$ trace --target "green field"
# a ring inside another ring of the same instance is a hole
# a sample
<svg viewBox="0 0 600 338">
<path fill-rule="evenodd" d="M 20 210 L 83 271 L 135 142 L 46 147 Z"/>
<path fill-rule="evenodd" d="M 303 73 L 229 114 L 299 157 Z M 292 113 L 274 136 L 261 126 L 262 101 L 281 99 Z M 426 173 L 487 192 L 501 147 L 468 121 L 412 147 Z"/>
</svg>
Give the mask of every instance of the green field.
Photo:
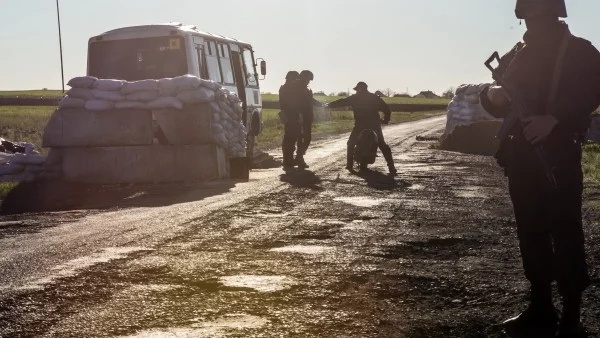
<svg viewBox="0 0 600 338">
<path fill-rule="evenodd" d="M 584 146 L 583 161 L 583 168 L 584 174 L 586 181 L 586 185 L 594 185 L 600 187 L 600 144 L 589 144 Z"/>
<path fill-rule="evenodd" d="M 33 143 L 37 149 L 41 149 L 41 142 L 43 131 L 51 115 L 55 108 L 51 107 L 7 106 L 0 106 L 0 137 L 13 141 L 26 142 Z"/>
<path fill-rule="evenodd" d="M 62 90 L 24 90 L 20 91 L 0 91 L 0 96 L 26 96 L 31 97 L 48 96 L 52 97 L 53 96 L 62 96 Z"/>
</svg>

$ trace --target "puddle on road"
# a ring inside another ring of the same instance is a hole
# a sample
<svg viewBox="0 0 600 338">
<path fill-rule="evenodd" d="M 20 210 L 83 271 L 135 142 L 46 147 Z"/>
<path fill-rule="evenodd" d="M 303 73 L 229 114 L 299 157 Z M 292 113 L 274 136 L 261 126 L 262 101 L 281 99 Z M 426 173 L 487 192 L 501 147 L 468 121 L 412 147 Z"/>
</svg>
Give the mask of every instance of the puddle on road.
<svg viewBox="0 0 600 338">
<path fill-rule="evenodd" d="M 274 292 L 284 290 L 289 288 L 297 283 L 291 278 L 283 276 L 272 276 L 250 275 L 237 275 L 235 276 L 227 276 L 219 278 L 220 283 L 227 287 L 250 288 L 260 292 Z"/>
<path fill-rule="evenodd" d="M 242 314 L 231 314 L 210 322 L 200 322 L 192 324 L 190 328 L 174 328 L 161 331 L 155 330 L 144 331 L 124 338 L 181 338 L 204 337 L 224 337 L 229 336 L 228 331 L 232 330 L 253 329 L 258 329 L 268 324 L 268 320 L 257 316 Z"/>
<path fill-rule="evenodd" d="M 454 193 L 457 197 L 466 198 L 488 198 L 489 196 L 485 193 L 481 187 L 473 186 L 469 186 L 465 187 L 462 187 L 458 189 L 455 190 Z"/>
<path fill-rule="evenodd" d="M 357 196 L 355 197 L 339 197 L 334 199 L 334 201 L 338 201 L 360 207 L 366 207 L 366 208 L 378 206 L 389 201 L 386 199 L 376 199 L 366 196 Z"/>
<path fill-rule="evenodd" d="M 110 262 L 112 260 L 125 258 L 130 254 L 145 251 L 154 251 L 152 249 L 141 247 L 117 247 L 113 248 L 106 248 L 101 252 L 93 254 L 92 255 L 78 258 L 61 265 L 56 266 L 50 271 L 48 276 L 29 283 L 19 288 L 19 289 L 24 290 L 41 289 L 46 285 L 51 283 L 57 279 L 67 277 L 74 276 L 80 271 L 98 264 Z"/>
<path fill-rule="evenodd" d="M 424 190 L 425 188 L 425 186 L 420 184 L 415 184 L 411 185 L 408 189 L 413 190 Z"/>
<path fill-rule="evenodd" d="M 334 247 L 322 246 L 312 246 L 296 245 L 292 245 L 294 246 L 289 246 L 271 249 L 270 251 L 275 252 L 283 252 L 298 253 L 311 255 L 320 254 L 329 251 L 334 250 Z"/>
</svg>

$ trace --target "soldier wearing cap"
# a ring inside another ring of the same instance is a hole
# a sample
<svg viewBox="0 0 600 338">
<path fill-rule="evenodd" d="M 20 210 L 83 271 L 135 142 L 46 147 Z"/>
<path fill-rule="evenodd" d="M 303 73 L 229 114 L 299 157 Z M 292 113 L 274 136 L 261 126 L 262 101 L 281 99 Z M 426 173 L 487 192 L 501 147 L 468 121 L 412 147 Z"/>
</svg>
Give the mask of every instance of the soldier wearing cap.
<svg viewBox="0 0 600 338">
<path fill-rule="evenodd" d="M 530 283 L 530 303 L 527 309 L 519 315 L 504 322 L 505 331 L 523 336 L 554 335 L 558 328 L 558 337 L 569 337 L 581 335 L 583 330 L 580 320 L 582 293 L 590 283 L 584 249 L 584 234 L 582 228 L 582 193 L 583 185 L 581 135 L 589 128 L 590 115 L 600 104 L 600 54 L 589 41 L 572 36 L 567 25 L 558 18 L 567 16 L 564 0 L 516 0 L 516 17 L 525 20 L 527 31 L 524 36 L 524 45 L 517 51 L 513 51 L 502 77 L 521 93 L 528 109 L 527 118 L 514 126 L 511 137 L 501 145 L 496 157 L 508 177 L 510 194 L 514 209 L 520 248 L 525 274 Z M 502 87 L 492 86 L 484 89 L 480 95 L 482 104 L 489 113 L 500 118 L 506 117 L 511 108 L 511 101 Z M 533 146 L 541 144 L 557 184 L 555 189 L 548 181 Z M 553 305 L 551 283 L 556 279 L 563 306 L 560 321 Z"/>
<path fill-rule="evenodd" d="M 329 103 L 328 107 L 333 108 L 350 106 L 353 110 L 355 124 L 347 143 L 347 162 L 346 169 L 353 171 L 353 152 L 360 132 L 365 129 L 370 129 L 376 132 L 378 139 L 378 145 L 387 163 L 390 174 L 396 175 L 397 171 L 395 167 L 390 147 L 385 143 L 382 132 L 381 123 L 388 124 L 391 116 L 391 111 L 388 105 L 378 96 L 368 91 L 368 85 L 364 82 L 359 82 L 354 88 L 356 94 Z M 378 112 L 384 112 L 384 117 L 382 120 Z"/>
</svg>

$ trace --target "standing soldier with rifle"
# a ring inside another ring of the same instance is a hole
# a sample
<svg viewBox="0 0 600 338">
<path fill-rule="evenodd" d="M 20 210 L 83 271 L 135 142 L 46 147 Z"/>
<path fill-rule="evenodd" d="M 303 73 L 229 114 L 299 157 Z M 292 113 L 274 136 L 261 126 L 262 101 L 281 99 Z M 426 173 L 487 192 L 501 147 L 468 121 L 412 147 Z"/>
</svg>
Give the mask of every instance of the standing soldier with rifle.
<svg viewBox="0 0 600 338">
<path fill-rule="evenodd" d="M 589 128 L 590 114 L 600 105 L 600 54 L 589 41 L 572 36 L 567 25 L 558 19 L 567 16 L 564 0 L 516 0 L 516 17 L 525 20 L 527 28 L 524 38 L 525 44 L 513 55 L 503 57 L 497 73 L 490 65 L 491 59 L 485 64 L 494 71 L 498 86 L 486 87 L 480 94 L 483 107 L 493 116 L 506 119 L 500 133 L 501 145 L 496 157 L 508 177 L 510 194 L 514 209 L 520 248 L 526 277 L 531 283 L 530 305 L 523 313 L 504 322 L 503 327 L 509 333 L 523 336 L 554 335 L 557 329 L 559 337 L 571 337 L 583 334 L 580 316 L 583 292 L 590 283 L 584 249 L 584 236 L 582 228 L 582 201 L 583 179 L 581 163 L 583 133 Z M 556 278 L 563 305 L 560 322 L 553 305 L 551 282 Z"/>
</svg>

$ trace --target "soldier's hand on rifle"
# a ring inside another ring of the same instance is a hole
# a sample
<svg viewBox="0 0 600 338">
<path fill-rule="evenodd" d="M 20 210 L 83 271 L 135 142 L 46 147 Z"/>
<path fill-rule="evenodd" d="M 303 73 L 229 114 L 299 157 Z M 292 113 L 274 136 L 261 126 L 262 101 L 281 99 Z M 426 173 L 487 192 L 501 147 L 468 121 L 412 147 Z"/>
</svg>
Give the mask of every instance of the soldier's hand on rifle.
<svg viewBox="0 0 600 338">
<path fill-rule="evenodd" d="M 491 103 L 495 106 L 504 106 L 508 105 L 511 101 L 508 94 L 504 88 L 500 86 L 490 86 L 487 92 L 488 99 L 489 99 Z"/>
<path fill-rule="evenodd" d="M 554 128 L 558 124 L 558 120 L 554 116 L 550 115 L 537 115 L 539 116 L 534 116 L 524 119 L 523 122 L 524 126 L 523 131 L 525 138 L 532 144 L 536 144 L 545 140 L 550 134 Z"/>
</svg>

